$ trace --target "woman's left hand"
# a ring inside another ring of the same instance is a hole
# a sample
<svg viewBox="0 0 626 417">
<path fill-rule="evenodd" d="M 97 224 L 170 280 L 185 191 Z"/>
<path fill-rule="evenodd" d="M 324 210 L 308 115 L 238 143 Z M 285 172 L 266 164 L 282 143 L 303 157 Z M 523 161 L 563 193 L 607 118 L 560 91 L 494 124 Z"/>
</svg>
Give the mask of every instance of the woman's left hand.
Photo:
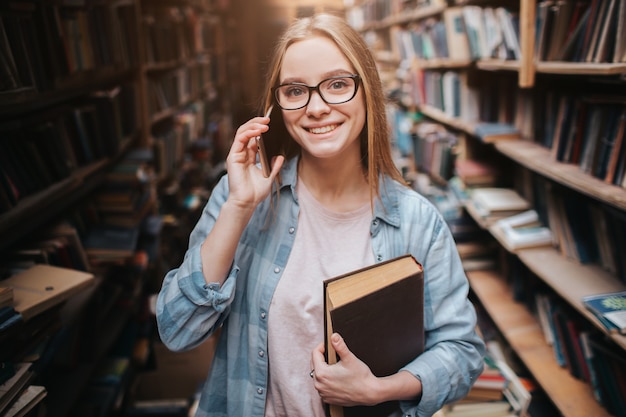
<svg viewBox="0 0 626 417">
<path fill-rule="evenodd" d="M 349 349 L 344 340 L 339 334 L 335 333 L 331 338 L 332 345 L 340 359 L 336 364 L 329 365 L 325 362 L 324 351 L 324 343 L 319 344 L 312 354 L 311 366 L 314 371 L 311 374 L 314 380 L 314 385 L 320 396 L 325 403 L 343 406 L 366 405 L 374 405 L 380 402 L 377 397 L 378 378 L 372 373 L 368 366 L 354 355 Z"/>
</svg>

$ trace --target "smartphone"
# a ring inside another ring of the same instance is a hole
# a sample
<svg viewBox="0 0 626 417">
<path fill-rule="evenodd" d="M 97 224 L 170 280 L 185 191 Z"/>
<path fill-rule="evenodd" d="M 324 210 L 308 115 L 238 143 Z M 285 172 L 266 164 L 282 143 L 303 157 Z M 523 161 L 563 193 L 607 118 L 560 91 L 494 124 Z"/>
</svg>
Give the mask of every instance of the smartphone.
<svg viewBox="0 0 626 417">
<path fill-rule="evenodd" d="M 273 157 L 277 155 L 277 144 L 271 143 L 267 143 L 266 139 L 262 135 L 256 136 L 256 138 L 260 161 L 263 173 L 266 178 L 270 176 L 271 168 L 271 162 Z M 270 106 L 265 115 L 265 117 L 270 117 L 273 110 L 273 106 L 274 105 Z"/>
</svg>

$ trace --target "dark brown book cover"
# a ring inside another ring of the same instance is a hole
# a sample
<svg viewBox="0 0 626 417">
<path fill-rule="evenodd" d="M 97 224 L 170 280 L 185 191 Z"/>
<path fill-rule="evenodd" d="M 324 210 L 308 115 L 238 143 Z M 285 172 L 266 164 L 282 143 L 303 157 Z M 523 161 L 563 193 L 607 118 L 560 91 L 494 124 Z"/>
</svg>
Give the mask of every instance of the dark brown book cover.
<svg viewBox="0 0 626 417">
<path fill-rule="evenodd" d="M 410 255 L 406 255 L 343 275 L 329 279 L 324 282 L 325 299 L 325 333 L 327 361 L 332 364 L 338 361 L 335 351 L 329 343 L 329 339 L 333 332 L 339 333 L 344 339 L 349 349 L 360 359 L 367 364 L 375 375 L 380 377 L 393 374 L 424 351 L 424 325 L 423 321 L 424 301 L 424 280 L 422 266 Z M 330 407 L 331 417 L 339 416 L 380 417 L 389 415 L 399 405 L 394 401 L 371 407 Z M 347 280 L 339 287 L 335 284 L 341 280 Z M 353 289 L 354 284 L 361 288 Z M 348 280 L 353 280 L 352 286 Z"/>
</svg>

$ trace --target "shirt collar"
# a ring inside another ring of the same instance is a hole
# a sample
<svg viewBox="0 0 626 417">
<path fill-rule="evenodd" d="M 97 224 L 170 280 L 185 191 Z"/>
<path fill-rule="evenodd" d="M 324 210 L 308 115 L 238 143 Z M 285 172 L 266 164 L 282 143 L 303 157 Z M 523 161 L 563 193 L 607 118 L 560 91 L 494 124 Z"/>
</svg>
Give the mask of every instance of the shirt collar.
<svg viewBox="0 0 626 417">
<path fill-rule="evenodd" d="M 395 227 L 399 227 L 400 223 L 399 194 L 400 190 L 399 188 L 404 186 L 384 175 L 381 179 L 379 187 L 380 198 L 375 199 L 374 206 L 374 217 L 378 218 Z M 297 178 L 297 169 L 299 157 L 297 156 L 286 160 L 281 170 L 281 175 L 282 181 L 280 185 L 281 189 L 289 187 L 293 197 L 297 200 L 296 188 Z"/>
</svg>

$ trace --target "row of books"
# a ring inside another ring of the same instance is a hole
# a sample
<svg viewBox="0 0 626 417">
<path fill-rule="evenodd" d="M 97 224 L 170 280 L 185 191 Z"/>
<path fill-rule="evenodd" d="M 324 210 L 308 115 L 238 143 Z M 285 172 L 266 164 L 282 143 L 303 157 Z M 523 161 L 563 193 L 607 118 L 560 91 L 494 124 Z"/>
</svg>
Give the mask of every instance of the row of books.
<svg viewBox="0 0 626 417">
<path fill-rule="evenodd" d="M 92 93 L 78 100 L 71 106 L 60 106 L 49 111 L 6 123 L 2 128 L 4 134 L 0 144 L 0 213 L 12 209 L 23 199 L 62 181 L 69 179 L 81 168 L 115 156 L 134 133 L 137 125 L 136 110 L 136 93 L 132 84 Z"/>
<path fill-rule="evenodd" d="M 425 60 L 446 59 L 469 62 L 475 60 L 485 59 L 520 60 L 519 29 L 519 18 L 517 14 L 503 7 L 483 7 L 475 5 L 447 7 L 440 17 L 434 17 L 415 22 L 406 28 L 395 31 L 396 38 L 394 41 L 399 53 L 400 59 L 411 61 L 415 59 Z"/>
<path fill-rule="evenodd" d="M 555 358 L 560 365 L 568 370 L 572 376 L 589 384 L 593 390 L 596 398 L 613 416 L 624 416 L 626 392 L 626 362 L 621 351 L 611 342 L 597 332 L 586 327 L 586 324 L 565 306 L 546 293 L 537 293 L 535 297 L 537 315 L 548 344 L 552 345 Z"/>
<path fill-rule="evenodd" d="M 624 233 L 626 219 L 617 211 L 564 189 L 549 182 L 535 177 L 536 182 L 531 185 L 532 203 L 512 189 L 497 187 L 485 187 L 481 184 L 468 187 L 464 184 L 459 185 L 453 180 L 449 181 L 450 188 L 466 194 L 465 205 L 509 251 L 513 252 L 527 247 L 548 246 L 554 247 L 565 257 L 581 263 L 595 263 L 626 283 L 626 265 L 620 254 L 624 251 L 626 240 Z M 473 165 L 483 169 L 475 171 L 478 178 L 473 181 L 495 180 L 493 168 L 490 175 L 485 174 L 489 164 L 472 161 Z M 457 165 L 462 168 L 459 172 L 467 165 L 467 160 L 459 160 Z M 468 173 L 464 172 L 464 177 L 468 178 Z"/>
<path fill-rule="evenodd" d="M 546 122 L 544 136 L 535 139 L 551 150 L 551 154 L 555 160 L 578 165 L 582 171 L 605 182 L 619 186 L 626 187 L 626 159 L 624 150 L 626 146 L 626 106 L 621 99 L 608 97 L 547 94 L 550 101 L 547 109 L 551 111 L 546 116 Z"/>
<path fill-rule="evenodd" d="M 537 5 L 536 19 L 537 21 L 535 57 L 538 61 L 559 61 L 605 63 L 615 63 L 626 62 L 626 2 L 622 0 L 580 0 L 574 1 L 542 0 Z"/>
<path fill-rule="evenodd" d="M 190 6 L 158 6 L 151 5 L 142 10 L 143 37 L 146 55 L 145 60 L 146 64 L 167 63 L 185 61 L 209 50 L 216 43 L 215 21 L 200 11 Z"/>
<path fill-rule="evenodd" d="M 419 171 L 427 173 L 436 178 L 444 182 L 452 177 L 456 155 L 456 147 L 459 141 L 458 135 L 451 132 L 438 123 L 422 122 L 416 125 L 413 135 L 413 155 L 416 167 Z"/>
<path fill-rule="evenodd" d="M 546 214 L 549 226 L 555 237 L 557 247 L 563 256 L 584 263 L 593 263 L 599 265 L 626 284 L 626 263 L 622 255 L 626 247 L 626 220 L 622 213 L 556 187 L 551 187 L 546 188 Z"/>
<path fill-rule="evenodd" d="M 201 140 L 207 139 L 210 134 L 209 129 L 211 129 L 208 113 L 211 108 L 210 103 L 198 99 L 175 114 L 171 121 L 159 125 L 155 130 L 153 134 L 154 142 L 154 161 L 157 174 L 160 178 L 165 178 L 174 174 L 177 168 L 181 166 L 184 158 L 185 152 L 189 150 L 193 144 Z"/>
<path fill-rule="evenodd" d="M 588 384 L 593 391 L 597 401 L 604 406 L 611 415 L 623 416 L 624 408 L 619 408 L 624 397 L 623 384 L 626 373 L 626 364 L 621 353 L 621 347 L 594 326 L 569 304 L 565 302 L 551 289 L 514 254 L 504 250 L 499 259 L 500 272 L 512 289 L 515 301 L 522 303 L 535 317 L 547 345 L 553 353 L 554 360 L 573 377 Z"/>
<path fill-rule="evenodd" d="M 412 96 L 416 104 L 441 111 L 444 117 L 452 118 L 458 122 L 476 124 L 482 122 L 513 126 L 514 130 L 509 128 L 507 133 L 515 133 L 519 138 L 524 117 L 521 113 L 525 110 L 520 99 L 511 100 L 510 91 L 516 91 L 515 79 L 503 74 L 486 78 L 474 77 L 474 75 L 465 71 L 447 70 L 421 70 L 416 73 L 411 89 Z"/>
<path fill-rule="evenodd" d="M 168 71 L 162 71 L 150 74 L 147 87 L 149 96 L 148 105 L 149 114 L 154 117 L 177 106 L 182 105 L 203 92 L 209 87 L 211 83 L 215 83 L 216 72 L 214 66 L 214 62 L 210 56 L 206 56 L 204 61 L 199 61 L 188 67 L 187 66 Z"/>
<path fill-rule="evenodd" d="M 40 92 L 60 87 L 71 75 L 79 72 L 101 70 L 108 68 L 119 70 L 127 69 L 137 64 L 138 53 L 134 48 L 135 10 L 133 5 L 126 4 L 116 5 L 105 4 L 82 8 L 71 7 L 50 3 L 26 2 L 4 2 L 0 8 L 0 69 L 3 82 L 0 86 L 0 91 L 18 91 L 24 88 L 33 88 Z"/>
<path fill-rule="evenodd" d="M 35 384 L 36 373 L 32 368 L 32 363 L 26 362 L 20 362 L 16 363 L 8 362 L 2 362 L 3 370 L 6 374 L 6 378 L 0 382 L 0 412 L 3 416 L 8 417 L 24 416 L 43 400 L 48 395 L 45 386 Z"/>
<path fill-rule="evenodd" d="M 519 60 L 521 56 L 519 34 L 519 17 L 517 12 L 501 7 L 483 7 L 476 5 L 447 7 L 441 15 L 428 18 L 411 23 L 407 28 L 396 30 L 393 45 L 401 59 L 449 59 L 463 61 L 486 59 Z M 626 10 L 623 0 L 587 0 L 569 1 L 545 0 L 537 3 L 535 42 L 535 57 L 537 61 L 558 61 L 608 63 L 626 62 Z M 351 18 L 358 27 L 366 17 L 356 17 L 358 9 L 353 9 Z"/>
<path fill-rule="evenodd" d="M 421 82 L 417 87 L 419 90 L 420 103 L 443 111 L 446 116 L 457 118 L 464 121 L 477 121 L 480 117 L 480 106 L 478 89 L 470 85 L 467 72 L 451 71 L 423 71 L 421 74 Z"/>
</svg>

